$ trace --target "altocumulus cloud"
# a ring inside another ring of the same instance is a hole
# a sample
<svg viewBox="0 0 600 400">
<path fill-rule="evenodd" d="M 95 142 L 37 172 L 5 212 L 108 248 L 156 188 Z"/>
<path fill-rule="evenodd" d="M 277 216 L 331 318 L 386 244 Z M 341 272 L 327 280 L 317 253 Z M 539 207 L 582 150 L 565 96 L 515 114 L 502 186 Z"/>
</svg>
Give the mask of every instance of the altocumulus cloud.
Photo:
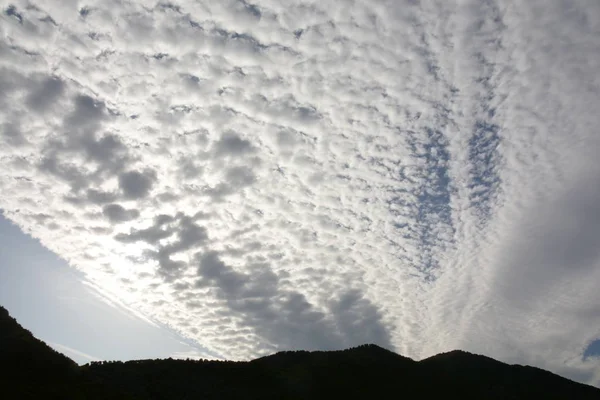
<svg viewBox="0 0 600 400">
<path fill-rule="evenodd" d="M 0 205 L 5 215 L 125 304 L 201 343 L 214 354 L 242 360 L 282 349 L 332 349 L 374 342 L 417 359 L 458 347 L 515 362 L 534 364 L 586 382 L 599 383 L 598 359 L 585 348 L 600 337 L 600 296 L 594 284 L 600 279 L 598 166 L 600 113 L 600 4 L 596 0 L 468 1 L 170 1 L 0 1 Z"/>
</svg>

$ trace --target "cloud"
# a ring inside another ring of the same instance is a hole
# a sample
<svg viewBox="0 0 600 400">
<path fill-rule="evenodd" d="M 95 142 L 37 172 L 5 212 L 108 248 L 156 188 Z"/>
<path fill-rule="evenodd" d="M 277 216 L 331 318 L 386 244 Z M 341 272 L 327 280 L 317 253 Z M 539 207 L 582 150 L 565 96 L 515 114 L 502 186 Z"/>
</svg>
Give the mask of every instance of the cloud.
<svg viewBox="0 0 600 400">
<path fill-rule="evenodd" d="M 124 243 L 130 242 L 143 241 L 149 244 L 156 245 L 162 239 L 169 237 L 173 235 L 173 231 L 169 229 L 163 229 L 164 223 L 173 219 L 168 216 L 159 216 L 155 218 L 155 224 L 148 228 L 137 230 L 133 230 L 128 234 L 121 233 L 116 236 L 115 239 Z"/>
<path fill-rule="evenodd" d="M 108 218 L 111 222 L 115 223 L 122 222 L 134 219 L 139 216 L 139 211 L 133 209 L 129 210 L 117 204 L 110 204 L 103 207 L 102 211 L 104 216 Z"/>
<path fill-rule="evenodd" d="M 10 123 L 5 123 L 2 127 L 2 134 L 4 141 L 7 145 L 18 146 L 22 145 L 26 143 L 26 141 L 18 125 L 8 122 Z"/>
<path fill-rule="evenodd" d="M 120 174 L 118 179 L 119 187 L 122 191 L 125 197 L 129 199 L 137 199 L 147 197 L 156 179 L 156 173 L 152 170 L 148 169 L 142 172 L 136 171 L 130 171 Z"/>
<path fill-rule="evenodd" d="M 378 343 L 389 348 L 392 347 L 387 329 L 382 323 L 380 311 L 357 289 L 349 289 L 329 301 L 326 308 L 322 310 L 310 303 L 303 294 L 289 288 L 283 289 L 278 276 L 273 273 L 268 263 L 257 263 L 250 266 L 252 274 L 239 273 L 222 261 L 216 252 L 209 252 L 198 255 L 198 279 L 196 286 L 202 288 L 217 288 L 217 297 L 225 301 L 229 309 L 243 319 L 246 326 L 251 326 L 266 343 L 261 346 L 270 351 L 281 349 L 324 349 L 328 350 L 348 348 L 364 343 Z"/>
<path fill-rule="evenodd" d="M 102 204 L 109 203 L 117 199 L 117 194 L 109 192 L 104 192 L 99 190 L 93 189 L 88 189 L 86 193 L 86 200 L 94 204 Z"/>
<path fill-rule="evenodd" d="M 214 145 L 214 151 L 217 156 L 237 156 L 252 152 L 252 145 L 249 140 L 242 139 L 239 135 L 234 132 L 226 132 Z"/>
<path fill-rule="evenodd" d="M 72 348 L 65 345 L 59 344 L 60 343 L 47 342 L 51 347 L 64 354 L 71 358 L 76 358 L 82 360 L 89 361 L 87 362 L 94 361 L 102 361 L 98 358 L 78 350 Z"/>
<path fill-rule="evenodd" d="M 133 230 L 128 234 L 121 233 L 115 236 L 116 240 L 123 243 L 133 243 L 141 241 L 151 246 L 151 248 L 145 252 L 145 257 L 156 260 L 159 266 L 158 273 L 164 278 L 170 281 L 178 277 L 181 269 L 185 267 L 186 263 L 171 259 L 174 254 L 183 252 L 201 245 L 208 239 L 207 233 L 205 228 L 197 224 L 196 221 L 201 215 L 190 217 L 180 213 L 173 217 L 165 215 L 161 215 L 154 218 L 154 224 L 147 228 L 139 230 Z M 164 244 L 164 239 L 173 238 L 176 240 Z"/>
<path fill-rule="evenodd" d="M 356 1 L 347 4 L 303 1 L 209 2 L 183 0 L 169 3 L 91 2 L 78 8 L 63 2 L 14 2 L 2 7 L 0 51 L 0 206 L 6 216 L 75 266 L 108 295 L 223 357 L 246 359 L 284 348 L 335 348 L 371 341 L 417 359 L 458 347 L 514 362 L 534 364 L 590 383 L 600 383 L 597 358 L 583 356 L 588 345 L 600 337 L 600 316 L 593 284 L 598 279 L 596 162 L 599 92 L 598 4 L 594 1 L 464 2 Z"/>
<path fill-rule="evenodd" d="M 43 81 L 39 83 L 38 87 L 32 90 L 27 97 L 27 104 L 31 110 L 39 112 L 44 112 L 54 104 L 57 98 L 63 94 L 65 87 L 65 85 L 60 78 L 51 76 L 44 79 Z"/>
</svg>

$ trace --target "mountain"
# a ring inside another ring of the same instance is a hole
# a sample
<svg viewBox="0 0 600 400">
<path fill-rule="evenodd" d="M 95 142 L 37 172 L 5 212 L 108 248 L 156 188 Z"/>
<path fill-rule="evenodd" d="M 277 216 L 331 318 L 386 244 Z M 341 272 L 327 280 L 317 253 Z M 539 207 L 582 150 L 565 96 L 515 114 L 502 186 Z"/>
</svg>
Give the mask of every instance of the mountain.
<svg viewBox="0 0 600 400">
<path fill-rule="evenodd" d="M 1 369 L 0 378 L 0 398 L 12 398 L 3 396 L 3 394 L 12 393 L 19 394 L 19 398 L 34 398 L 41 394 L 64 394 L 72 383 L 79 381 L 80 369 L 76 363 L 67 357 L 51 348 L 43 342 L 34 337 L 31 333 L 20 326 L 15 319 L 11 317 L 6 309 L 0 306 L 0 365 Z"/>
<path fill-rule="evenodd" d="M 419 362 L 419 366 L 436 378 L 436 383 L 450 392 L 465 398 L 469 396 L 475 398 L 498 399 L 519 399 L 523 398 L 534 399 L 580 399 L 595 398 L 600 399 L 600 389 L 577 383 L 547 371 L 530 366 L 510 365 L 485 356 L 472 354 L 464 351 L 456 350 L 447 353 L 439 354 Z"/>
<path fill-rule="evenodd" d="M 547 399 L 600 399 L 600 389 L 574 382 L 538 368 L 506 364 L 484 356 L 458 351 L 440 354 L 418 362 L 374 345 L 365 345 L 341 351 L 287 351 L 246 362 L 221 361 L 145 360 L 122 362 L 95 362 L 79 367 L 71 360 L 47 346 L 22 327 L 0 306 L 0 368 L 0 398 L 13 399 L 236 399 L 331 399 L 358 398 L 419 398 L 504 399 L 542 398 Z"/>
</svg>

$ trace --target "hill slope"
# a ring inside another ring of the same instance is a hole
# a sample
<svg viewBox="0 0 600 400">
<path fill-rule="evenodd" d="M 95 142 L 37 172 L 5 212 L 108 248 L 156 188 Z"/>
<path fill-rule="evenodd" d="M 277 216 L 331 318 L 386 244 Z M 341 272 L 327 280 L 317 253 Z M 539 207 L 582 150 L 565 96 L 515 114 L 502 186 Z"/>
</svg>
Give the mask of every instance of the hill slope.
<svg viewBox="0 0 600 400">
<path fill-rule="evenodd" d="M 0 366 L 5 373 L 0 375 L 0 397 L 26 399 L 310 399 L 365 398 L 431 398 L 435 397 L 505 399 L 537 398 L 554 399 L 574 398 L 581 399 L 600 399 L 600 390 L 568 380 L 541 369 L 505 364 L 490 358 L 459 351 L 442 354 L 417 362 L 374 345 L 365 345 L 343 351 L 319 352 L 282 352 L 248 362 L 161 360 L 146 360 L 123 362 L 96 362 L 80 367 L 36 338 L 23 328 L 0 306 Z"/>
<path fill-rule="evenodd" d="M 19 394 L 21 396 L 13 398 L 46 398 L 37 396 L 43 394 L 52 396 L 67 393 L 74 382 L 79 382 L 81 373 L 79 366 L 73 361 L 36 338 L 30 332 L 19 325 L 15 319 L 11 317 L 6 309 L 0 306 L 0 371 L 0 398 L 9 393 Z"/>
</svg>

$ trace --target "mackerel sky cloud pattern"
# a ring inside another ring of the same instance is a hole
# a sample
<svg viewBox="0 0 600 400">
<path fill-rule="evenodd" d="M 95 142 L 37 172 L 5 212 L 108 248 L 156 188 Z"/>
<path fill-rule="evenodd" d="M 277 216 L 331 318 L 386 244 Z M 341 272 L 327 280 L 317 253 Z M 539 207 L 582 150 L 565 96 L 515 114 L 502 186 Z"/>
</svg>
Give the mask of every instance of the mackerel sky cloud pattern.
<svg viewBox="0 0 600 400">
<path fill-rule="evenodd" d="M 224 358 L 247 359 L 284 349 L 335 349 L 373 342 L 417 359 L 458 347 L 508 361 L 533 364 L 585 382 L 600 383 L 599 360 L 585 349 L 600 337 L 600 220 L 600 170 L 596 157 L 600 142 L 600 4 L 597 0 L 466 1 L 163 1 L 0 1 L 0 206 L 4 215 L 78 269 L 103 290 L 152 319 L 170 327 Z"/>
</svg>

